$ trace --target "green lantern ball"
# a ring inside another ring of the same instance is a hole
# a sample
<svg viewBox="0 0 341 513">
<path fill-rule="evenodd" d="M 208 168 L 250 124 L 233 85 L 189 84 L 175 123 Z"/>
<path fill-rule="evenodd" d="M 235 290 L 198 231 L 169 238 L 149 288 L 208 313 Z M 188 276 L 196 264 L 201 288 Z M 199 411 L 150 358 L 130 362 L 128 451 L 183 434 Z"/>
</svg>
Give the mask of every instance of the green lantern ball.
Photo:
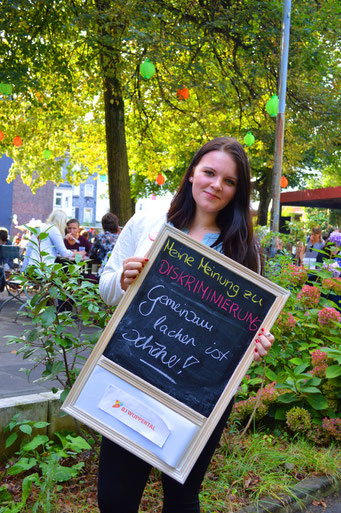
<svg viewBox="0 0 341 513">
<path fill-rule="evenodd" d="M 46 160 L 50 158 L 52 153 L 51 152 L 49 149 L 45 149 L 43 152 L 43 156 Z"/>
<path fill-rule="evenodd" d="M 248 146 L 250 146 L 255 142 L 255 138 L 251 132 L 249 132 L 245 135 L 244 139 L 244 143 Z"/>
<path fill-rule="evenodd" d="M 4 94 L 5 95 L 10 95 L 12 92 L 12 85 L 7 83 L 0 83 L 0 93 Z"/>
<path fill-rule="evenodd" d="M 266 103 L 266 109 L 268 113 L 271 117 L 276 117 L 278 113 L 279 105 L 279 99 L 277 95 L 273 95 L 271 99 Z"/>
<path fill-rule="evenodd" d="M 150 79 L 155 73 L 155 67 L 153 63 L 148 59 L 146 59 L 142 64 L 141 62 L 139 70 L 143 78 L 148 79 Z"/>
</svg>

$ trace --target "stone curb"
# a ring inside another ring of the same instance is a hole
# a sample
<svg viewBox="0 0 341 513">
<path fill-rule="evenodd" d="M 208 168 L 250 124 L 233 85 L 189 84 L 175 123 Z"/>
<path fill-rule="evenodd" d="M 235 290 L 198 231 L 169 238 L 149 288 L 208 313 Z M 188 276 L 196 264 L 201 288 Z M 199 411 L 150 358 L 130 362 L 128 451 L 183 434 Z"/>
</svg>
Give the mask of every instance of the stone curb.
<svg viewBox="0 0 341 513">
<path fill-rule="evenodd" d="M 22 419 L 26 419 L 36 421 L 44 421 L 50 423 L 47 427 L 39 432 L 47 435 L 51 437 L 55 431 L 59 431 L 65 428 L 76 432 L 77 428 L 74 419 L 68 415 L 60 416 L 60 402 L 59 400 L 60 392 L 55 394 L 51 392 L 43 392 L 38 394 L 31 394 L 20 396 L 0 399 L 0 461 L 4 461 L 18 449 L 20 439 L 19 437 L 17 443 L 12 446 L 8 449 L 5 448 L 6 438 L 4 431 L 5 426 L 7 425 L 15 414 L 19 413 Z"/>
<path fill-rule="evenodd" d="M 308 478 L 291 488 L 293 495 L 284 496 L 279 500 L 273 497 L 269 497 L 262 500 L 256 505 L 254 504 L 236 512 L 239 513 L 290 513 L 303 510 L 307 506 L 315 499 L 326 497 L 341 489 L 341 480 L 336 478 L 325 476 L 314 478 Z"/>
</svg>

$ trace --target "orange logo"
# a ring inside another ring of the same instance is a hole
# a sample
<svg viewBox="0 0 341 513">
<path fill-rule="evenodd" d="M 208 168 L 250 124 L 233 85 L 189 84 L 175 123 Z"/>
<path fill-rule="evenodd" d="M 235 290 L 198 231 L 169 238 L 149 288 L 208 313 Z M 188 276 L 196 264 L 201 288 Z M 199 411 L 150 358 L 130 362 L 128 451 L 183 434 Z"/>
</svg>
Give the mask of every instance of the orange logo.
<svg viewBox="0 0 341 513">
<path fill-rule="evenodd" d="M 122 406 L 123 403 L 118 400 L 116 400 L 115 405 L 114 403 L 113 408 L 120 408 L 118 407 Z"/>
</svg>

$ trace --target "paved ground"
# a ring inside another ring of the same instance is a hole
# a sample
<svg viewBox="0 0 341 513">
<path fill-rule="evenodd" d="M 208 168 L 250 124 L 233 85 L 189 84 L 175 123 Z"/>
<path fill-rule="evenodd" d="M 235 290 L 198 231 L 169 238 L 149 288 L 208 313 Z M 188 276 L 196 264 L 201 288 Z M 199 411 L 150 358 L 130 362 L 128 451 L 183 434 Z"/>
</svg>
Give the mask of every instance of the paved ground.
<svg viewBox="0 0 341 513">
<path fill-rule="evenodd" d="M 25 372 L 20 372 L 21 367 L 32 368 L 34 364 L 29 364 L 27 361 L 23 360 L 21 356 L 16 354 L 18 348 L 17 344 L 10 345 L 6 345 L 7 340 L 6 335 L 21 336 L 24 329 L 23 323 L 29 320 L 25 317 L 19 317 L 16 323 L 14 322 L 17 311 L 21 304 L 16 299 L 6 304 L 0 312 L 0 325 L 1 327 L 0 334 L 0 398 L 24 395 L 45 392 L 51 390 L 51 383 L 44 383 L 36 384 L 32 382 L 40 376 L 39 371 L 34 370 L 29 382 Z M 5 291 L 0 294 L 0 307 L 8 296 Z"/>
<path fill-rule="evenodd" d="M 16 300 L 12 300 L 4 306 L 0 313 L 0 399 L 5 398 L 51 391 L 53 386 L 59 388 L 58 383 L 54 383 L 50 381 L 38 383 L 33 382 L 40 377 L 42 367 L 33 370 L 34 365 L 27 360 L 23 360 L 22 356 L 16 353 L 20 346 L 17 344 L 6 345 L 7 340 L 6 335 L 21 336 L 25 328 L 27 329 L 29 319 L 25 316 L 19 316 L 15 322 L 17 311 L 21 304 Z M 8 297 L 5 291 L 0 294 L 0 307 Z M 28 376 L 19 370 L 23 368 L 29 368 L 33 369 L 28 380 Z"/>
<path fill-rule="evenodd" d="M 307 507 L 306 513 L 341 513 L 341 491 L 338 492 L 327 497 L 323 499 L 317 499 L 315 502 L 319 504 L 312 504 Z"/>
</svg>

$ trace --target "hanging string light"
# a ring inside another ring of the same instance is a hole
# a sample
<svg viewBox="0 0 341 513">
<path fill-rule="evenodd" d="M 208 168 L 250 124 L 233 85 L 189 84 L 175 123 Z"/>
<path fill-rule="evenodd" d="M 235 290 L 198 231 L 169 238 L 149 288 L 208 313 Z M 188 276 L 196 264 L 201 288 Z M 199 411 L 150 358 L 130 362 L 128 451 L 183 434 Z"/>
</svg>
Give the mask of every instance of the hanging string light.
<svg viewBox="0 0 341 513">
<path fill-rule="evenodd" d="M 163 173 L 159 173 L 156 179 L 156 183 L 160 186 L 164 184 L 166 180 L 166 178 L 164 174 Z"/>
<path fill-rule="evenodd" d="M 43 152 L 43 157 L 47 160 L 51 157 L 52 153 L 49 149 L 45 149 Z"/>
<path fill-rule="evenodd" d="M 23 141 L 22 140 L 20 136 L 16 136 L 15 138 L 14 136 L 13 143 L 15 146 L 20 147 Z"/>
<path fill-rule="evenodd" d="M 277 95 L 273 95 L 271 99 L 266 103 L 266 109 L 268 113 L 271 117 L 276 117 L 278 113 L 279 103 L 279 99 Z"/>
<path fill-rule="evenodd" d="M 288 185 L 288 181 L 286 177 L 284 176 L 283 175 L 280 182 L 281 188 L 286 188 Z"/>
<path fill-rule="evenodd" d="M 187 100 L 189 96 L 189 91 L 187 87 L 183 86 L 181 90 L 180 87 L 177 91 L 177 96 L 180 101 L 185 100 Z"/>
<path fill-rule="evenodd" d="M 10 95 L 12 92 L 12 85 L 7 83 L 0 83 L 0 93 L 6 95 Z"/>
<path fill-rule="evenodd" d="M 247 146 L 251 146 L 255 141 L 255 137 L 253 136 L 252 132 L 248 132 L 245 136 L 244 138 L 244 142 Z"/>
<path fill-rule="evenodd" d="M 141 74 L 143 78 L 148 79 L 152 78 L 152 77 L 155 73 L 155 67 L 153 63 L 148 59 L 145 60 L 145 61 L 141 63 L 139 69 Z"/>
</svg>

